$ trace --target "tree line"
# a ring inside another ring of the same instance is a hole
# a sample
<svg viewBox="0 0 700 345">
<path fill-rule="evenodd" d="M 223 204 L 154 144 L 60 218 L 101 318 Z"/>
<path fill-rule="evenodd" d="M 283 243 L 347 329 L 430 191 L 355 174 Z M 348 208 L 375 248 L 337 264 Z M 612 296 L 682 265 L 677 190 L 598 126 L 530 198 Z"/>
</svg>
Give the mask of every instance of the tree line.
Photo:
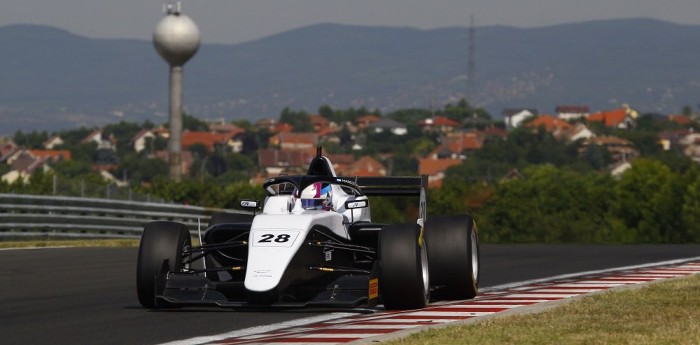
<svg viewBox="0 0 700 345">
<path fill-rule="evenodd" d="M 470 153 L 463 163 L 448 169 L 441 188 L 428 191 L 428 216 L 471 213 L 477 221 L 482 241 L 496 243 L 687 243 L 700 241 L 700 167 L 676 148 L 664 152 L 658 143 L 659 131 L 685 128 L 648 114 L 640 117 L 635 128 L 623 130 L 591 126 L 599 135 L 615 135 L 631 141 L 644 157 L 634 161 L 631 169 L 614 179 L 607 169 L 611 162 L 610 154 L 603 148 L 594 148 L 581 153 L 581 142 L 562 142 L 543 129 L 521 128 L 509 132 L 507 138 L 488 137 L 480 150 Z M 238 154 L 198 151 L 192 175 L 178 184 L 167 178 L 167 163 L 143 153 L 134 153 L 124 144 L 119 145 L 111 158 L 92 146 L 75 143 L 90 132 L 86 128 L 61 133 L 73 155 L 73 160 L 56 163 L 53 172 L 33 174 L 28 185 L 0 183 L 0 192 L 51 194 L 51 174 L 72 178 L 100 179 L 90 169 L 90 164 L 101 159 L 114 161 L 130 180 L 133 188 L 173 202 L 212 207 L 237 208 L 241 199 L 263 199 L 265 194 L 261 187 L 248 182 L 257 165 L 256 149 L 266 147 L 270 133 L 256 129 L 245 120 L 237 123 L 249 133 L 247 150 Z M 385 116 L 407 124 L 409 134 L 401 138 L 364 132 L 365 151 L 353 153 L 349 136 L 337 146 L 324 148 L 324 152 L 365 154 L 384 157 L 391 153 L 392 175 L 415 175 L 418 170 L 418 159 L 438 146 L 440 137 L 434 133 L 422 132 L 416 122 L 435 113 L 477 126 L 503 126 L 502 122 L 493 120 L 482 110 L 472 108 L 464 101 L 435 111 L 423 109 L 402 109 Z M 377 222 L 402 222 L 416 217 L 418 202 L 409 198 L 372 198 L 372 217 Z M 322 116 L 342 123 L 367 114 L 382 115 L 365 109 L 336 110 L 323 105 L 318 111 Z M 107 133 L 129 138 L 139 130 L 154 125 L 147 122 L 143 124 L 119 123 L 104 128 Z M 295 128 L 308 128 L 308 113 L 284 109 L 280 118 L 295 124 Z M 46 134 L 20 133 L 14 136 L 18 144 L 37 145 L 47 138 Z M 185 127 L 201 131 L 206 124 L 188 115 Z M 482 120 L 469 122 L 469 118 Z"/>
</svg>

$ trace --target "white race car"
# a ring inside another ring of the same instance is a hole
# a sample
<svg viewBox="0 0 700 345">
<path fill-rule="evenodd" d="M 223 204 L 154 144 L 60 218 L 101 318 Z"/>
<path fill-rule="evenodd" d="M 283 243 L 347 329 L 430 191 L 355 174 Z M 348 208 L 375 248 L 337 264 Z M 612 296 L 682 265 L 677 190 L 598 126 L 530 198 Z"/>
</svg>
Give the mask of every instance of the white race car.
<svg viewBox="0 0 700 345">
<path fill-rule="evenodd" d="M 212 217 L 206 230 L 199 236 L 201 245 L 193 247 L 189 230 L 181 223 L 159 221 L 146 224 L 139 247 L 137 274 L 137 292 L 141 305 L 148 308 L 196 305 L 211 305 L 225 307 L 348 307 L 384 305 L 385 309 L 412 309 L 425 307 L 430 299 L 468 299 L 477 296 L 479 275 L 479 247 L 477 229 L 474 220 L 468 215 L 426 217 L 426 194 L 427 176 L 413 177 L 337 177 L 329 158 L 322 156 L 320 147 L 309 168 L 307 175 L 274 177 L 263 183 L 267 193 L 261 212 L 255 214 L 261 205 L 256 201 L 241 201 L 241 207 L 252 210 L 253 214 L 219 213 Z M 419 217 L 404 224 L 378 224 L 371 221 L 369 196 L 413 196 L 419 199 Z"/>
</svg>

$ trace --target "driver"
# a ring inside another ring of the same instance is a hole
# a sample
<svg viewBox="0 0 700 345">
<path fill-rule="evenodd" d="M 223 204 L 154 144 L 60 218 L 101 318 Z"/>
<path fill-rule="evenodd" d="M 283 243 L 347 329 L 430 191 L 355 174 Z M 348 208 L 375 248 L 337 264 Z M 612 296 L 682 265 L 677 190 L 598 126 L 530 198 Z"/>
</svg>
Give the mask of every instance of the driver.
<svg viewBox="0 0 700 345">
<path fill-rule="evenodd" d="M 305 188 L 300 195 L 302 207 L 306 210 L 332 210 L 332 189 L 330 184 L 318 182 L 314 182 L 314 183 Z"/>
</svg>

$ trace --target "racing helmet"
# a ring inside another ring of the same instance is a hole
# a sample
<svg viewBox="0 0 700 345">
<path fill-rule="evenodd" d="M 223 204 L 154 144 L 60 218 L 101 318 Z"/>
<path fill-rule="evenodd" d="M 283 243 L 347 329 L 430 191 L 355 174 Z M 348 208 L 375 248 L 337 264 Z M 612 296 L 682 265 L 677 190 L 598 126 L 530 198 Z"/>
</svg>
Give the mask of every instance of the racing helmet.
<svg viewBox="0 0 700 345">
<path fill-rule="evenodd" d="M 302 208 L 306 210 L 332 210 L 332 189 L 329 183 L 314 182 L 303 190 L 300 195 Z"/>
</svg>

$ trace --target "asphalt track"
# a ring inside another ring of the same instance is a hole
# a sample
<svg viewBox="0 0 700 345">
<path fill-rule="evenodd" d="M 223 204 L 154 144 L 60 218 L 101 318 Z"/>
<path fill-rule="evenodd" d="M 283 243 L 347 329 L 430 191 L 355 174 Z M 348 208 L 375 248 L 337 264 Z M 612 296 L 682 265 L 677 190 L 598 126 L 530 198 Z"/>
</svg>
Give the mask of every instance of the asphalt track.
<svg viewBox="0 0 700 345">
<path fill-rule="evenodd" d="M 299 311 L 291 312 L 244 312 L 211 308 L 183 309 L 172 311 L 151 311 L 139 307 L 135 291 L 135 274 L 137 250 L 133 248 L 59 248 L 30 250 L 0 250 L 0 342 L 6 344 L 151 344 L 222 333 L 322 314 L 322 312 Z M 544 245 L 482 245 L 481 286 L 486 287 L 565 274 L 700 256 L 700 245 L 640 245 L 618 246 Z"/>
</svg>

